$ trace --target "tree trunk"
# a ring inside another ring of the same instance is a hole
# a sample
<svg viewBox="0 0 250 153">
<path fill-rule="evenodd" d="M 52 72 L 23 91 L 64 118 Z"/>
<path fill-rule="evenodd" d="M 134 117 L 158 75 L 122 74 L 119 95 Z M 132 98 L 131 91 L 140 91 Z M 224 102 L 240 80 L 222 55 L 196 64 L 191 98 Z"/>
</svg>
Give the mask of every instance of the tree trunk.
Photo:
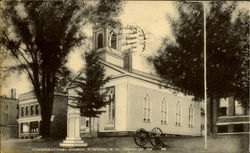
<svg viewBox="0 0 250 153">
<path fill-rule="evenodd" d="M 51 128 L 50 130 L 51 122 L 51 118 L 53 110 L 54 94 L 54 89 L 49 88 L 49 85 L 48 88 L 44 88 L 42 91 L 42 97 L 40 99 L 41 101 L 39 102 L 41 110 L 41 118 L 40 129 L 39 133 L 43 138 L 47 138 L 51 136 Z"/>
<path fill-rule="evenodd" d="M 42 119 L 40 125 L 40 136 L 41 134 L 42 138 L 46 138 L 50 137 L 50 129 L 51 121 L 47 119 Z"/>
<path fill-rule="evenodd" d="M 89 117 L 89 136 L 92 137 L 92 130 L 91 121 L 91 117 Z"/>
<path fill-rule="evenodd" d="M 207 105 L 207 134 L 211 136 L 215 136 L 217 132 L 216 133 L 217 129 L 216 125 L 218 114 L 218 98 L 213 98 L 215 97 L 211 96 L 208 98 Z"/>
<path fill-rule="evenodd" d="M 51 121 L 52 111 L 52 107 L 50 105 L 52 104 L 48 104 L 46 105 L 48 106 L 43 106 L 47 104 L 45 104 L 43 103 L 39 106 L 41 106 L 41 117 L 40 130 L 40 134 L 43 138 L 47 138 L 50 137 L 51 132 L 50 129 Z"/>
</svg>

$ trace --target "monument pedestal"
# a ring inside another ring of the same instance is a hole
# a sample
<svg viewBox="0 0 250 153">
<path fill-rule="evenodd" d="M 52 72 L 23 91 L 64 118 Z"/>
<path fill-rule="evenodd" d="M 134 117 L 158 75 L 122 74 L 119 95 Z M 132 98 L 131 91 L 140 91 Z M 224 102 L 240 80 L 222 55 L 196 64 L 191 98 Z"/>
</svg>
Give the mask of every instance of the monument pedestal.
<svg viewBox="0 0 250 153">
<path fill-rule="evenodd" d="M 65 140 L 61 143 L 60 144 L 61 147 L 85 147 L 88 145 L 82 139 L 81 141 L 80 132 L 80 109 L 78 108 L 73 108 L 69 106 L 67 112 L 67 136 Z"/>
<path fill-rule="evenodd" d="M 70 139 L 66 138 L 61 144 L 60 142 L 60 146 L 63 147 L 87 147 L 87 142 L 86 144 L 83 140 L 79 139 L 78 140 L 76 139 Z"/>
</svg>

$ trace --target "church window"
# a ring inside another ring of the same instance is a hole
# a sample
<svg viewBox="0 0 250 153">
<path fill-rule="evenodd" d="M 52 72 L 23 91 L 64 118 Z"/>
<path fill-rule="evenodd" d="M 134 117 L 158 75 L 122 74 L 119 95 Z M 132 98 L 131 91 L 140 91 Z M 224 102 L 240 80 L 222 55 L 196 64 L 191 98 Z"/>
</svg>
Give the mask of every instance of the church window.
<svg viewBox="0 0 250 153">
<path fill-rule="evenodd" d="M 26 106 L 26 116 L 28 116 L 28 106 Z"/>
<path fill-rule="evenodd" d="M 108 94 L 108 99 L 110 102 L 108 106 L 107 107 L 108 111 L 107 109 L 108 117 L 108 123 L 114 123 L 115 119 L 115 91 L 114 87 L 111 87 L 107 89 L 108 91 L 107 96 Z"/>
<path fill-rule="evenodd" d="M 176 104 L 176 125 L 181 125 L 181 108 L 179 100 Z"/>
<path fill-rule="evenodd" d="M 97 40 L 98 38 L 98 45 L 97 43 L 98 47 L 97 46 L 98 49 L 103 47 L 103 34 L 101 33 L 99 34 Z"/>
<path fill-rule="evenodd" d="M 149 122 L 150 120 L 150 111 L 151 111 L 150 107 L 151 107 L 150 103 L 150 99 L 148 95 L 148 94 L 144 97 L 144 100 L 143 109 L 144 107 L 143 111 L 144 117 L 144 121 L 145 121 Z"/>
<path fill-rule="evenodd" d="M 163 98 L 161 106 L 161 123 L 167 124 L 168 118 L 168 108 L 167 103 L 165 98 Z"/>
<path fill-rule="evenodd" d="M 116 49 L 117 49 L 117 35 L 116 34 L 112 34 L 111 37 L 111 48 Z"/>
<path fill-rule="evenodd" d="M 189 109 L 189 127 L 193 127 L 194 119 L 193 113 L 194 114 L 193 106 L 194 105 L 190 104 Z"/>
<path fill-rule="evenodd" d="M 31 105 L 30 110 L 30 115 L 33 115 L 34 112 L 33 107 L 35 106 Z"/>
</svg>

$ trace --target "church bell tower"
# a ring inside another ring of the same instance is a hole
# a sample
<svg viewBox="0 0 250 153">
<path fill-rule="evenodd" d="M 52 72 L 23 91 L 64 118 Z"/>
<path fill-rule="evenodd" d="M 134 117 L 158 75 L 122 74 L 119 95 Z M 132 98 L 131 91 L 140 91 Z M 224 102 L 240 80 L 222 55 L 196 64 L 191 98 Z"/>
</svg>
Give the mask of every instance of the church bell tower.
<svg viewBox="0 0 250 153">
<path fill-rule="evenodd" d="M 123 67 L 124 63 L 123 60 L 123 56 L 121 44 L 121 36 L 122 38 L 121 30 L 119 29 L 114 29 L 107 26 L 105 27 L 103 27 L 97 26 L 93 28 L 93 49 L 99 53 L 102 60 L 106 61 L 107 62 L 118 66 Z"/>
</svg>

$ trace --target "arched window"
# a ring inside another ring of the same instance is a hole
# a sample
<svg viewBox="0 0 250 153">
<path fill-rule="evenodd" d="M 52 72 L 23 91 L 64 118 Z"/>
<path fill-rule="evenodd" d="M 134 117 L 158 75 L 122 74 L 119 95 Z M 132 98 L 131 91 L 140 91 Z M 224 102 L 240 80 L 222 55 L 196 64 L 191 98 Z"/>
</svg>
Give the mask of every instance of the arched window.
<svg viewBox="0 0 250 153">
<path fill-rule="evenodd" d="M 30 115 L 33 115 L 34 109 L 33 111 L 33 107 L 35 106 L 31 105 L 30 110 Z"/>
<path fill-rule="evenodd" d="M 147 100 L 145 96 L 144 98 L 143 103 L 143 120 L 146 121 L 147 119 L 146 120 L 147 116 L 147 106 L 146 108 L 147 104 Z"/>
<path fill-rule="evenodd" d="M 108 123 L 114 123 L 115 119 L 115 91 L 114 87 L 110 87 L 106 90 L 108 90 L 108 93 L 107 93 L 110 103 L 107 107 L 108 111 L 107 110 L 108 114 Z"/>
<path fill-rule="evenodd" d="M 168 122 L 168 108 L 167 103 L 165 98 L 163 98 L 161 106 L 161 115 L 162 119 L 161 117 L 161 123 L 163 123 L 167 124 Z"/>
<path fill-rule="evenodd" d="M 194 119 L 193 113 L 194 115 L 194 113 L 192 104 L 190 104 L 189 109 L 189 127 L 193 127 Z"/>
<path fill-rule="evenodd" d="M 176 104 L 176 125 L 181 125 L 181 108 L 179 100 Z"/>
<path fill-rule="evenodd" d="M 28 109 L 29 109 L 27 105 L 26 108 L 26 115 L 27 117 L 29 113 Z"/>
<path fill-rule="evenodd" d="M 143 112 L 144 116 L 143 114 L 144 118 L 144 122 L 145 121 L 149 122 L 150 120 L 150 112 L 151 110 L 150 99 L 148 95 L 147 94 L 144 98 L 143 105 Z"/>
<path fill-rule="evenodd" d="M 117 49 L 117 35 L 116 34 L 112 34 L 111 37 L 111 48 L 116 49 Z"/>
<path fill-rule="evenodd" d="M 98 39 L 97 49 L 98 47 L 98 49 L 103 47 L 103 34 L 101 32 L 98 36 L 97 41 Z"/>
</svg>

